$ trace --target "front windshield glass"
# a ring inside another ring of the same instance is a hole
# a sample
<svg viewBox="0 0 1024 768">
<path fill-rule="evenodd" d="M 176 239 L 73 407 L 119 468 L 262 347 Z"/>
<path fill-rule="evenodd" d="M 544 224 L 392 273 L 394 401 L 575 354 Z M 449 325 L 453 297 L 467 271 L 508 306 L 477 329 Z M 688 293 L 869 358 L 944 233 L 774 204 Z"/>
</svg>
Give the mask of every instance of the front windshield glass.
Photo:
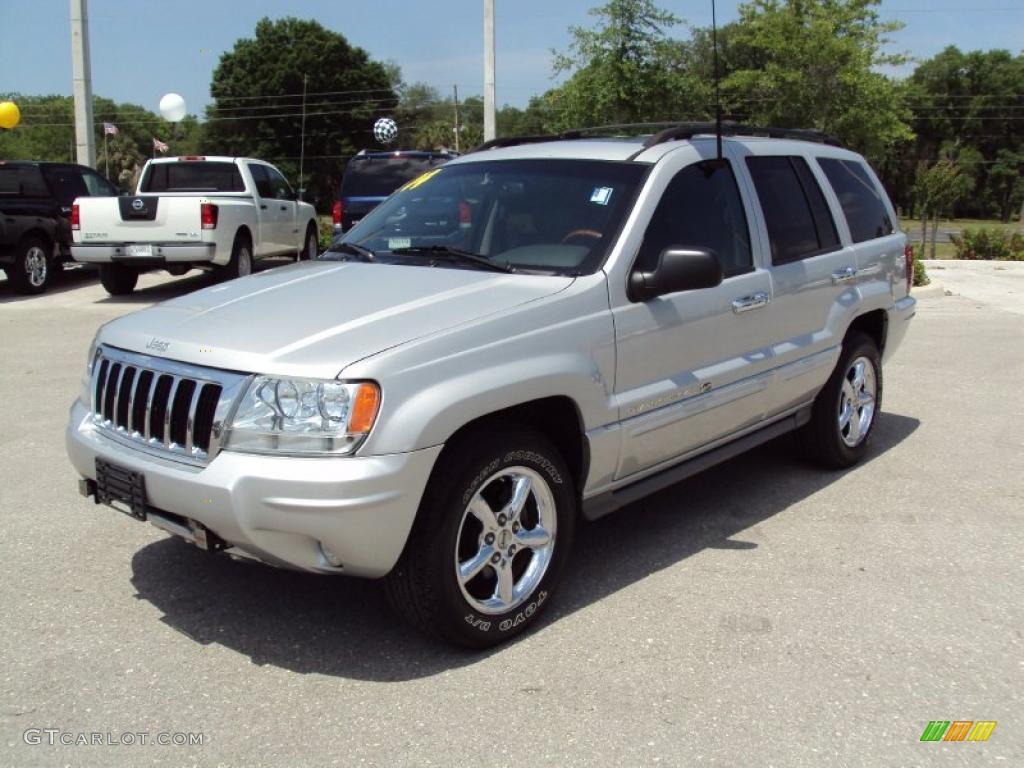
<svg viewBox="0 0 1024 768">
<path fill-rule="evenodd" d="M 429 171 L 410 182 L 375 209 L 325 254 L 326 259 L 344 252 L 343 242 L 371 251 L 375 260 L 388 262 L 421 263 L 444 250 L 468 252 L 522 272 L 577 274 L 592 272 L 600 265 L 628 210 L 646 170 L 645 165 L 622 162 L 541 159 L 490 161 L 450 164 Z M 444 266 L 466 265 L 458 260 L 444 259 Z"/>
</svg>

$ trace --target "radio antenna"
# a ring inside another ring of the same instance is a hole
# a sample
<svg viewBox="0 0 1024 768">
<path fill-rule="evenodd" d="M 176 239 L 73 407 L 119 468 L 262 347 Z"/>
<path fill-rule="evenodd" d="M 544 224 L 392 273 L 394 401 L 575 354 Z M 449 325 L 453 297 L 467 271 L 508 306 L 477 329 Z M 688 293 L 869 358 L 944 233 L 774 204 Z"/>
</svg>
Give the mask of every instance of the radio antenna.
<svg viewBox="0 0 1024 768">
<path fill-rule="evenodd" d="M 715 92 L 715 118 L 716 134 L 717 156 L 718 161 L 722 159 L 722 119 L 719 80 L 720 80 L 717 41 L 717 26 L 716 19 L 715 0 L 711 0 L 712 8 L 712 31 L 714 80 Z"/>
</svg>

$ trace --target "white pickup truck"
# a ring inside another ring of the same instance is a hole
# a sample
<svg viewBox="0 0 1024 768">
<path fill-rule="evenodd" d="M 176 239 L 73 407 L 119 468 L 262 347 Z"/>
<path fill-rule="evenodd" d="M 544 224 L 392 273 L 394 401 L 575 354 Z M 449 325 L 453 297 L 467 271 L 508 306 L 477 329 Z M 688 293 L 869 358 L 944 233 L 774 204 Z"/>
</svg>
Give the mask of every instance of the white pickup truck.
<svg viewBox="0 0 1024 768">
<path fill-rule="evenodd" d="M 250 274 L 254 259 L 291 254 L 302 260 L 314 257 L 317 252 L 319 238 L 314 207 L 297 199 L 286 179 L 274 166 L 260 160 L 244 158 L 185 156 L 150 160 L 143 170 L 135 196 L 76 199 L 71 209 L 72 255 L 76 261 L 99 264 L 102 286 L 114 296 L 133 292 L 141 269 L 163 268 L 180 275 L 192 268 L 213 269 L 222 280 Z"/>
</svg>

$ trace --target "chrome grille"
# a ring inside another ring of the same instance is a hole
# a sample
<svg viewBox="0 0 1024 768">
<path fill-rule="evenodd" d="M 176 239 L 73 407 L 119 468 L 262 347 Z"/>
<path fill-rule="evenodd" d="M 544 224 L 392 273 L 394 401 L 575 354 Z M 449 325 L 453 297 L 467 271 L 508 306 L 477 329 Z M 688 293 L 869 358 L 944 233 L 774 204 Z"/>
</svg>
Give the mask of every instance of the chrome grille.
<svg viewBox="0 0 1024 768">
<path fill-rule="evenodd" d="M 185 364 L 103 346 L 97 352 L 92 371 L 92 421 L 104 434 L 152 453 L 194 464 L 205 464 L 217 454 L 222 425 L 247 376 L 241 374 Z"/>
</svg>

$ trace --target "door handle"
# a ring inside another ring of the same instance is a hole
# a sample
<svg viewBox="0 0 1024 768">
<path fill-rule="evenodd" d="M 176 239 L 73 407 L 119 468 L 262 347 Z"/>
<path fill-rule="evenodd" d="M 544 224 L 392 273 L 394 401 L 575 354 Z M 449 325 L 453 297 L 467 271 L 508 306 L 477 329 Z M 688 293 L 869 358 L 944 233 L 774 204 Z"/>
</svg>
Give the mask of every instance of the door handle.
<svg viewBox="0 0 1024 768">
<path fill-rule="evenodd" d="M 832 272 L 832 283 L 836 285 L 849 282 L 856 278 L 858 271 L 855 267 L 847 267 L 843 269 Z"/>
<path fill-rule="evenodd" d="M 261 210 L 265 210 L 267 209 L 267 205 L 265 204 L 261 204 L 260 207 Z"/>
<path fill-rule="evenodd" d="M 282 205 L 280 207 L 281 212 L 282 211 L 286 211 L 288 210 L 286 206 Z"/>
<path fill-rule="evenodd" d="M 732 301 L 733 312 L 739 314 L 767 306 L 770 300 L 768 292 L 757 292 L 746 296 L 738 298 Z"/>
</svg>

